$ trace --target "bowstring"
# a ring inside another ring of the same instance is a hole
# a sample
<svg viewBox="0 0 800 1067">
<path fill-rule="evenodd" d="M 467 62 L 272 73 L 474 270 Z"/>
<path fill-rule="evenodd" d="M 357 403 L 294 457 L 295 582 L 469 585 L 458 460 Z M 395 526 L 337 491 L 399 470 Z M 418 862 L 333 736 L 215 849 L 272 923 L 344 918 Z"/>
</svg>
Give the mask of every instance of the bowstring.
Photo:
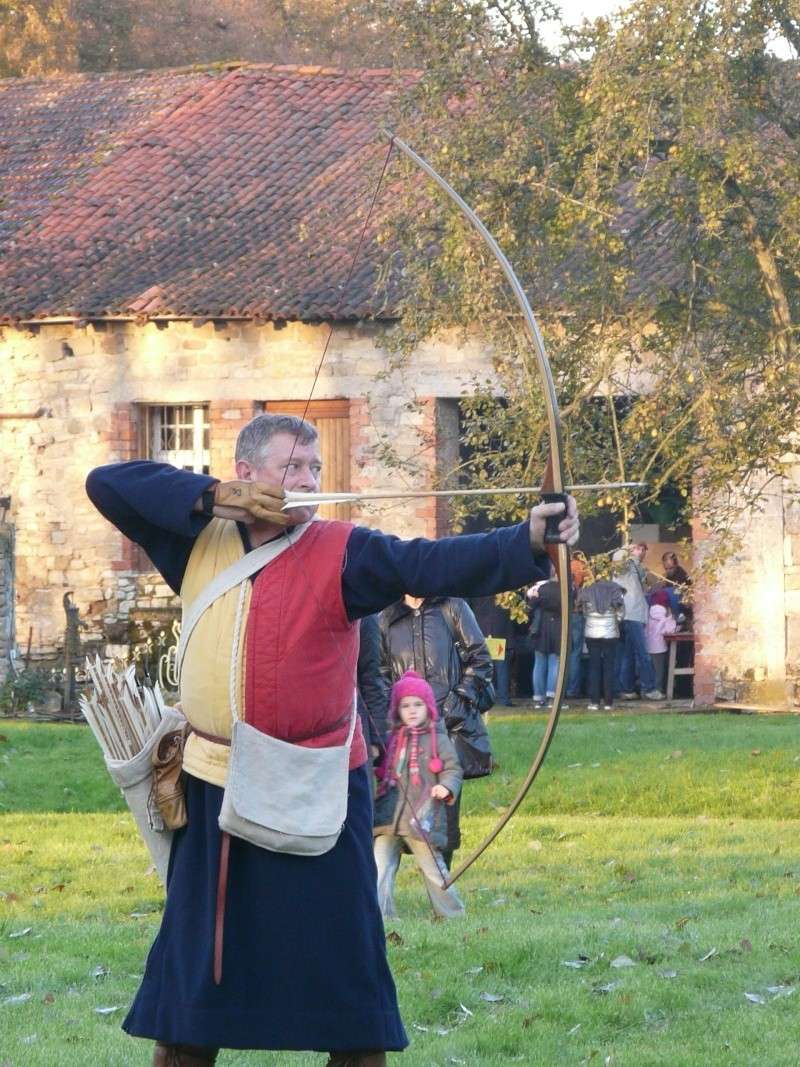
<svg viewBox="0 0 800 1067">
<path fill-rule="evenodd" d="M 394 140 L 391 139 L 352 259 L 335 309 L 328 327 L 328 333 L 301 418 L 305 421 L 333 337 L 335 326 L 346 298 L 348 289 L 360 257 L 367 233 L 394 148 Z M 400 787 L 404 800 L 440 874 L 439 860 L 431 841 L 422 824 L 404 781 L 398 775 L 394 781 Z M 331 627 L 318 595 L 305 570 L 301 567 L 300 572 L 315 602 L 320 617 L 334 643 L 342 650 L 342 643 Z M 283 488 L 300 435 L 299 429 L 295 436 L 281 483 Z M 378 735 L 377 725 L 370 710 L 364 700 L 367 717 L 373 732 Z M 296 552 L 296 541 L 292 539 L 292 529 L 287 526 L 286 535 L 289 545 L 289 551 Z M 357 693 L 358 688 L 357 665 L 356 673 L 348 679 Z M 370 766 L 371 756 L 368 739 L 364 738 Z M 447 879 L 442 875 L 442 889 L 447 887 Z M 432 723 L 431 728 L 436 730 L 436 724 Z"/>
</svg>

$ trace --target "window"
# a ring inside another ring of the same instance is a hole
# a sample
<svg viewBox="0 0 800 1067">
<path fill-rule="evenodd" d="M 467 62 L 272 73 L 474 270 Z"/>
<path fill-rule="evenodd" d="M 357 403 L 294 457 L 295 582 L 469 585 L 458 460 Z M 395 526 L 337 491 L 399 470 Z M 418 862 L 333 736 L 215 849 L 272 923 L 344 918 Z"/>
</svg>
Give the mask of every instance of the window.
<svg viewBox="0 0 800 1067">
<path fill-rule="evenodd" d="M 144 407 L 143 434 L 143 452 L 146 458 L 172 464 L 176 467 L 208 475 L 210 466 L 210 431 L 208 406 L 203 404 L 184 404 L 180 405 L 149 405 Z"/>
</svg>

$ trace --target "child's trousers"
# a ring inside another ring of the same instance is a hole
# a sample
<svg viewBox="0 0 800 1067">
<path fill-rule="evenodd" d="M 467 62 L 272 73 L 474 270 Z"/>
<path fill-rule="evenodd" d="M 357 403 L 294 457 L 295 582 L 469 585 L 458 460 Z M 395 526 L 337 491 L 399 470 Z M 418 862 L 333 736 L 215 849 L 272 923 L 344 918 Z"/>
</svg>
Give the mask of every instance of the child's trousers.
<svg viewBox="0 0 800 1067">
<path fill-rule="evenodd" d="M 408 836 L 379 835 L 375 838 L 374 845 L 378 876 L 378 900 L 384 920 L 398 918 L 394 900 L 394 886 L 404 844 L 410 849 L 422 874 L 431 904 L 436 915 L 445 918 L 454 918 L 464 914 L 464 905 L 454 887 L 443 888 L 443 882 L 449 873 L 439 850 L 431 848 L 427 842 Z"/>
</svg>

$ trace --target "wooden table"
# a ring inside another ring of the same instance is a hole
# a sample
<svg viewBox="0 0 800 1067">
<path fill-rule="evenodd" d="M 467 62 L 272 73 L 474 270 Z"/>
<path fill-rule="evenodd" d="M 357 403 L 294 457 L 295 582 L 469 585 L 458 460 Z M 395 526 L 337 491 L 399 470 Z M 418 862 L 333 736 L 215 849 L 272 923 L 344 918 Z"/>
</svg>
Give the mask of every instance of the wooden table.
<svg viewBox="0 0 800 1067">
<path fill-rule="evenodd" d="M 666 696 L 668 700 L 673 700 L 675 677 L 679 675 L 694 675 L 694 652 L 695 634 L 680 632 L 664 636 L 668 646 L 668 664 L 666 690 Z M 692 647 L 691 664 L 685 667 L 676 667 L 678 645 L 687 642 Z"/>
</svg>

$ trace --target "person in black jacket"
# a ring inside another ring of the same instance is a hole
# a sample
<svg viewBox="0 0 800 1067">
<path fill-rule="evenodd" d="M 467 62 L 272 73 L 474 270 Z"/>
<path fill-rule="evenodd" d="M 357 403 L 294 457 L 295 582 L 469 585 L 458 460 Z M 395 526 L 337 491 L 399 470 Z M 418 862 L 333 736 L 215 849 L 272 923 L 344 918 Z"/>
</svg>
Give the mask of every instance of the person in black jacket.
<svg viewBox="0 0 800 1067">
<path fill-rule="evenodd" d="M 533 639 L 534 655 L 533 678 L 533 698 L 535 707 L 542 707 L 554 697 L 559 667 L 559 660 L 561 648 L 561 611 L 560 588 L 558 581 L 552 579 L 530 588 L 527 594 L 532 610 L 531 632 Z"/>
<path fill-rule="evenodd" d="M 387 680 L 381 669 L 381 638 L 377 613 L 360 619 L 360 640 L 357 670 L 358 711 L 372 762 L 381 758 L 385 749 L 384 742 L 387 731 L 387 722 L 390 688 Z"/>
<path fill-rule="evenodd" d="M 386 609 L 379 616 L 382 644 L 382 671 L 392 685 L 408 670 L 414 670 L 430 684 L 449 737 L 454 743 L 466 779 L 482 776 L 491 772 L 492 760 L 488 734 L 480 714 L 494 703 L 493 666 L 483 635 L 468 604 L 460 598 L 419 598 L 408 595 Z M 448 840 L 442 854 L 449 869 L 454 851 L 460 846 L 460 796 L 458 801 L 447 808 L 448 824 Z"/>
</svg>

